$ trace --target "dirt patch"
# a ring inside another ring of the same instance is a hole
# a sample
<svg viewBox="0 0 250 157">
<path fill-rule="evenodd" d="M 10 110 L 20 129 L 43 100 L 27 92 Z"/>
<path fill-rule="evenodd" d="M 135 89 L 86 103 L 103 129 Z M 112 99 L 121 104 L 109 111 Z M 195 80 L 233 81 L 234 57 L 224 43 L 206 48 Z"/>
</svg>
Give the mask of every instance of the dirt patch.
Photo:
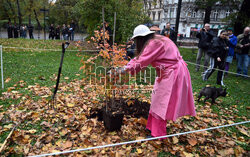
<svg viewBox="0 0 250 157">
<path fill-rule="evenodd" d="M 107 103 L 108 105 L 101 108 L 102 109 L 94 108 L 90 111 L 90 116 L 87 118 L 93 118 L 97 117 L 99 121 L 104 121 L 104 125 L 107 130 L 111 131 L 118 130 L 121 128 L 122 122 L 123 117 L 126 116 L 136 117 L 137 118 L 142 117 L 146 119 L 147 119 L 150 107 L 150 104 L 146 102 L 143 102 L 137 99 L 121 99 L 117 100 L 109 100 Z"/>
</svg>

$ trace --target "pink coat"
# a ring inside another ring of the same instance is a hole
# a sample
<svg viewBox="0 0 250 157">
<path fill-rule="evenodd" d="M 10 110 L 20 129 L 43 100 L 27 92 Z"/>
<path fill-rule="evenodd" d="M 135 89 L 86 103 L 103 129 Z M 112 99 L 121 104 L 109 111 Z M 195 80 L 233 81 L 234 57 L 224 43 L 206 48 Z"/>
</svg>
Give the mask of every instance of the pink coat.
<svg viewBox="0 0 250 157">
<path fill-rule="evenodd" d="M 187 68 L 187 65 L 182 58 L 176 46 L 169 38 L 157 35 L 156 34 L 156 38 L 150 40 L 139 57 L 133 59 L 127 64 L 126 69 L 128 71 L 132 74 L 139 72 L 141 69 L 146 67 L 150 64 L 155 68 L 158 76 L 155 81 L 154 87 L 154 91 L 152 93 L 152 98 L 151 102 L 150 113 L 156 118 L 160 118 L 164 120 L 175 120 L 179 117 L 187 115 L 195 116 L 196 115 L 194 103 L 192 90 L 192 86 L 189 72 Z"/>
</svg>

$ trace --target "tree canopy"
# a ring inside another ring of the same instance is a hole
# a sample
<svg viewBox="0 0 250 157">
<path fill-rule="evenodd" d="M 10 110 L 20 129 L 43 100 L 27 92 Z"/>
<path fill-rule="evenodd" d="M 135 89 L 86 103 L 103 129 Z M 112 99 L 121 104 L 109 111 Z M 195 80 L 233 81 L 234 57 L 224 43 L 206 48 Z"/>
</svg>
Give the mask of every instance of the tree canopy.
<svg viewBox="0 0 250 157">
<path fill-rule="evenodd" d="M 131 34 L 135 26 L 139 24 L 146 23 L 150 21 L 149 17 L 146 16 L 143 9 L 143 1 L 141 0 L 119 0 L 121 1 L 113 0 L 95 0 L 97 1 L 89 0 L 79 0 L 79 1 L 74 8 L 74 15 L 80 18 L 79 19 L 80 24 L 84 24 L 87 28 L 88 33 L 92 35 L 94 30 L 98 28 L 97 27 L 101 25 L 102 21 L 102 7 L 104 7 L 105 13 L 104 12 L 105 17 L 105 21 L 109 22 L 110 26 L 113 31 L 114 27 L 113 28 L 114 21 L 114 13 L 116 12 L 117 16 L 116 17 L 116 41 L 126 41 Z"/>
</svg>

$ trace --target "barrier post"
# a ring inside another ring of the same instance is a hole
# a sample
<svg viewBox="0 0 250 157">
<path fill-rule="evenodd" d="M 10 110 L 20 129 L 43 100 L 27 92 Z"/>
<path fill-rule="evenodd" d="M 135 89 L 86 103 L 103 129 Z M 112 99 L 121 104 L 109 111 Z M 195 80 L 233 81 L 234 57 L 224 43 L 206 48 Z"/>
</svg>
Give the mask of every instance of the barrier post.
<svg viewBox="0 0 250 157">
<path fill-rule="evenodd" d="M 0 45 L 0 51 L 1 55 L 0 53 L 1 57 L 1 75 L 2 85 L 2 89 L 4 89 L 4 85 L 3 74 L 3 65 L 2 52 L 2 45 Z"/>
</svg>

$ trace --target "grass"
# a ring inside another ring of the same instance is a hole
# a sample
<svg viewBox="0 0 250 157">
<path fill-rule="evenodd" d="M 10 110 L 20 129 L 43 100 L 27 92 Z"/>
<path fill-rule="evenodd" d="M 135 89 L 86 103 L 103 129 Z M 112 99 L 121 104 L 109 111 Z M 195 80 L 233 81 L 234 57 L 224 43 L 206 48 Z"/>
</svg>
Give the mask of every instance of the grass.
<svg viewBox="0 0 250 157">
<path fill-rule="evenodd" d="M 44 51 L 32 50 L 10 49 L 3 49 L 3 60 L 5 87 L 4 89 L 0 89 L 1 93 L 6 91 L 10 88 L 15 87 L 15 89 L 22 93 L 26 93 L 27 92 L 26 88 L 31 85 L 39 84 L 41 86 L 45 86 L 50 87 L 56 84 L 56 80 L 55 79 L 57 75 L 61 57 L 61 51 Z M 224 114 L 222 114 L 218 105 L 219 105 L 226 109 L 233 105 L 237 105 L 237 111 L 233 111 L 233 114 L 238 116 L 234 121 L 237 122 L 249 119 L 249 109 L 248 109 L 250 102 L 250 89 L 249 91 L 250 84 L 249 77 L 248 79 L 229 74 L 227 78 L 224 81 L 225 84 L 229 93 L 227 97 L 218 99 L 222 102 L 212 106 L 213 111 L 221 116 Z M 62 70 L 61 82 L 69 82 L 75 79 L 82 79 L 84 76 L 81 70 L 78 69 L 83 65 L 80 62 L 82 58 L 77 55 L 77 52 L 67 52 L 66 50 Z M 40 40 L 16 39 L 0 39 L 0 45 L 8 47 L 20 47 L 46 49 L 61 49 L 61 45 L 62 41 Z M 195 66 L 189 63 L 188 67 L 190 72 L 194 95 L 196 97 L 200 90 L 207 85 L 216 86 L 216 78 L 217 72 L 215 72 L 207 82 L 203 82 L 201 78 L 201 72 L 195 72 Z M 197 49 L 188 49 L 180 48 L 180 51 L 185 61 L 194 62 L 196 57 Z M 12 104 L 18 104 L 20 100 L 0 100 L 0 114 Z M 229 71 L 236 72 L 236 61 L 234 60 Z M 233 133 L 240 134 L 237 129 L 233 128 L 227 128 L 229 133 Z M 0 143 L 2 143 L 7 136 L 7 132 L 3 132 L 5 133 L 0 135 Z M 78 48 L 72 44 L 67 50 L 75 50 Z M 35 128 L 39 131 L 39 125 L 35 125 L 25 129 Z M 163 152 L 158 155 L 161 156 L 168 156 L 171 154 Z M 30 93 L 33 99 L 39 99 L 39 96 L 35 96 Z M 22 87 L 16 84 L 21 81 L 24 82 Z M 246 148 L 249 151 L 249 147 L 243 144 L 242 147 Z M 85 57 L 88 58 L 90 55 L 86 53 Z M 204 103 L 200 101 L 199 105 L 204 105 Z M 224 115 L 225 116 L 233 116 L 231 115 Z M 247 117 L 245 119 L 241 117 Z M 249 127 L 249 124 L 245 125 Z"/>
<path fill-rule="evenodd" d="M 223 105 L 224 108 L 228 108 L 232 105 L 237 105 L 237 109 L 240 110 L 235 114 L 242 116 L 247 116 L 249 120 L 249 111 L 245 108 L 249 106 L 250 102 L 249 103 L 250 97 L 250 90 L 248 89 L 250 86 L 250 79 L 245 78 L 241 77 L 236 77 L 236 75 L 230 74 L 223 81 L 226 86 L 228 94 L 226 98 L 221 98 L 223 102 L 219 105 Z M 197 95 L 201 89 L 207 85 L 209 85 L 219 87 L 216 83 L 217 71 L 214 72 L 207 82 L 202 81 L 201 77 L 201 73 L 203 69 L 204 68 L 200 68 L 200 72 L 195 72 L 195 65 L 189 64 L 188 63 L 188 68 L 190 72 L 192 83 L 193 88 L 193 92 Z M 185 61 L 191 62 L 195 63 L 195 61 L 197 50 L 187 49 L 182 49 L 181 47 L 180 51 Z M 236 60 L 234 60 L 230 67 L 229 71 L 232 72 L 236 72 Z M 212 107 L 214 111 L 215 112 L 219 114 L 220 112 L 217 106 L 215 105 Z M 240 121 L 240 119 L 237 120 Z"/>
<path fill-rule="evenodd" d="M 51 86 L 56 83 L 54 79 L 57 76 L 61 58 L 62 51 L 35 51 L 15 49 L 5 49 L 4 47 L 3 52 L 4 81 L 9 78 L 11 79 L 5 85 L 5 90 L 22 80 L 29 85 L 33 85 L 38 84 L 42 86 Z M 67 52 L 67 48 L 64 58 L 62 69 L 62 73 L 61 80 L 65 81 L 64 77 L 68 77 L 67 81 L 71 81 L 73 79 L 80 79 L 81 76 L 75 75 L 83 73 L 79 70 L 81 58 L 77 56 L 77 52 Z M 1 39 L 0 42 L 4 46 L 9 47 L 13 46 L 14 47 L 24 47 L 29 44 L 28 48 L 29 47 L 47 49 L 60 49 L 62 41 L 44 41 L 21 39 L 17 39 L 17 41 L 12 39 Z M 77 49 L 72 44 L 68 49 Z M 49 45 L 47 46 L 40 46 L 42 45 Z"/>
</svg>

